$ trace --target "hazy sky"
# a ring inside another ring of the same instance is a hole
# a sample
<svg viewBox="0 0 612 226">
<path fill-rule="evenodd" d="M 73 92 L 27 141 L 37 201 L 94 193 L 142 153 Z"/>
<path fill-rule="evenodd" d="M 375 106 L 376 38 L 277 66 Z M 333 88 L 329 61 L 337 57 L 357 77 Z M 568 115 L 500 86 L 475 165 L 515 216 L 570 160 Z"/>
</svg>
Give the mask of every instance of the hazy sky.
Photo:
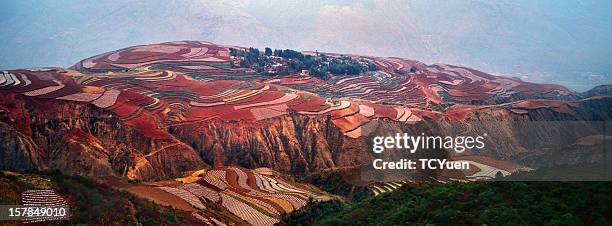
<svg viewBox="0 0 612 226">
<path fill-rule="evenodd" d="M 256 1 L 155 0 L 149 1 L 88 1 L 66 0 L 40 1 L 20 0 L 16 1 L 0 1 L 0 69 L 7 69 L 42 66 L 55 66 L 68 67 L 81 59 L 104 52 L 134 45 L 179 40 L 205 40 L 223 44 L 250 46 L 351 53 L 381 56 L 397 56 L 419 60 L 428 64 L 445 63 L 469 66 L 491 73 L 519 77 L 528 81 L 558 83 L 580 91 L 588 89 L 598 84 L 612 84 L 612 0 L 585 1 L 531 0 L 494 1 L 490 0 L 467 1 L 463 0 L 411 1 L 298 1 L 278 0 Z"/>
</svg>

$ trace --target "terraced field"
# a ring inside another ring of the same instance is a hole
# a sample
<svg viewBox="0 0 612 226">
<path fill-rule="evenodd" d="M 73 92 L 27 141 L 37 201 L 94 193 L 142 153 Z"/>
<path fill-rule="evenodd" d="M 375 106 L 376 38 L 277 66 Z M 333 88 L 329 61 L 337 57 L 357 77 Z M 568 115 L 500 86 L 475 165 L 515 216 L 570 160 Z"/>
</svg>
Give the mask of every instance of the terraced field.
<svg viewBox="0 0 612 226">
<path fill-rule="evenodd" d="M 179 178 L 175 180 L 182 182 L 147 185 L 136 185 L 127 190 L 164 205 L 171 205 L 191 211 L 205 222 L 221 222 L 222 217 L 215 215 L 206 209 L 213 208 L 221 208 L 238 218 L 252 225 L 273 225 L 279 221 L 280 214 L 290 212 L 305 206 L 309 200 L 319 201 L 330 199 L 330 196 L 318 190 L 299 184 L 286 181 L 271 174 L 265 175 L 257 172 L 264 169 L 251 170 L 238 167 L 225 167 L 199 171 L 186 178 Z M 188 203 L 190 208 L 182 207 L 184 203 Z M 143 190 L 150 190 L 144 193 Z"/>
<path fill-rule="evenodd" d="M 27 190 L 22 193 L 22 205 L 27 206 L 33 206 L 56 207 L 62 207 L 64 208 L 68 207 L 68 202 L 62 197 L 53 190 Z M 62 217 L 56 216 L 45 216 L 43 215 L 39 216 L 28 217 L 23 223 L 32 223 L 45 221 L 52 220 L 62 219 Z M 68 214 L 65 211 L 64 214 Z"/>
<path fill-rule="evenodd" d="M 82 74 L 78 72 L 70 71 L 71 76 L 64 76 L 67 72 L 54 70 L 47 72 L 36 72 L 24 70 L 7 72 L 8 77 L 15 75 L 30 79 L 28 86 L 25 81 L 5 83 L 2 88 L 33 97 L 90 103 L 100 108 L 112 111 L 123 120 L 148 136 L 159 139 L 168 139 L 167 133 L 161 129 L 163 125 L 198 123 L 212 120 L 231 121 L 249 120 L 257 122 L 294 113 L 315 116 L 331 115 L 333 123 L 339 127 L 347 136 L 358 138 L 361 134 L 358 128 L 373 119 L 380 118 L 403 121 L 411 121 L 420 120 L 420 115 L 412 113 L 409 107 L 386 105 L 348 98 L 333 100 L 308 92 L 269 83 L 233 80 L 207 80 L 199 81 L 182 72 L 164 71 L 148 71 L 133 73 L 112 72 L 103 74 Z"/>
<path fill-rule="evenodd" d="M 234 68 L 229 65 L 231 59 L 228 47 L 198 41 L 184 41 L 131 47 L 95 56 L 79 62 L 70 70 L 46 69 L 5 71 L 0 76 L 0 89 L 7 89 L 27 96 L 90 103 L 100 108 L 111 110 L 124 120 L 149 136 L 162 139 L 170 137 L 161 129 L 162 125 L 197 123 L 210 120 L 236 121 L 245 120 L 260 121 L 293 113 L 309 115 L 331 115 L 333 123 L 341 129 L 348 137 L 361 137 L 360 127 L 373 119 L 380 118 L 402 121 L 419 121 L 424 115 L 412 109 L 430 110 L 433 106 L 445 103 L 463 103 L 490 102 L 495 98 L 526 97 L 542 93 L 563 95 L 569 91 L 560 86 L 531 84 L 515 79 L 493 76 L 471 69 L 448 65 L 436 65 L 428 66 L 416 61 L 397 58 L 355 57 L 376 64 L 381 70 L 356 76 L 334 76 L 326 81 L 303 75 L 292 75 L 270 79 L 262 76 L 258 80 L 248 75 L 248 81 L 223 79 L 244 76 L 248 68 Z"/>
<path fill-rule="evenodd" d="M 155 64 L 161 66 L 168 64 L 180 69 L 187 70 L 213 72 L 222 71 L 230 61 L 228 48 L 210 43 L 198 41 L 181 41 L 179 42 L 172 42 L 150 45 L 144 45 L 131 47 L 95 56 L 84 60 L 75 65 L 75 68 L 83 71 L 100 72 L 105 72 L 111 70 L 117 71 L 134 69 Z M 178 65 L 172 63 L 179 63 Z"/>
<path fill-rule="evenodd" d="M 437 178 L 430 178 L 431 181 L 435 181 L 441 183 L 447 183 L 451 181 L 467 182 L 471 181 L 486 180 L 494 179 L 501 174 L 504 177 L 514 173 L 521 172 L 530 171 L 534 169 L 511 162 L 494 159 L 493 158 L 481 155 L 463 155 L 449 158 L 449 161 L 460 161 L 469 163 L 469 169 L 455 170 L 450 170 L 446 169 L 441 171 Z M 392 191 L 408 184 L 417 184 L 417 181 L 407 180 L 393 180 L 389 181 L 372 183 L 368 188 L 374 193 L 375 196 L 383 193 Z"/>
<path fill-rule="evenodd" d="M 555 85 L 544 85 L 525 82 L 515 78 L 508 78 L 491 75 L 471 69 L 457 66 L 438 64 L 428 66 L 420 62 L 396 58 L 384 58 L 362 57 L 360 58 L 373 62 L 379 67 L 380 71 L 367 73 L 359 76 L 334 76 L 329 81 L 324 81 L 311 77 L 275 79 L 268 82 L 286 85 L 298 89 L 319 93 L 332 97 L 350 97 L 373 101 L 374 103 L 400 104 L 423 109 L 429 109 L 434 106 L 446 103 L 462 103 L 471 104 L 475 103 L 490 104 L 511 100 L 536 97 L 561 98 L 570 94 L 569 90 L 561 86 Z"/>
<path fill-rule="evenodd" d="M 465 156 L 458 156 L 451 159 L 454 161 L 467 161 L 470 165 L 470 169 L 462 171 L 466 177 L 462 180 L 473 181 L 487 179 L 494 179 L 499 173 L 503 176 L 507 176 L 513 173 L 521 171 L 530 171 L 533 169 L 514 163 L 495 159 L 485 156 L 467 155 Z"/>
</svg>

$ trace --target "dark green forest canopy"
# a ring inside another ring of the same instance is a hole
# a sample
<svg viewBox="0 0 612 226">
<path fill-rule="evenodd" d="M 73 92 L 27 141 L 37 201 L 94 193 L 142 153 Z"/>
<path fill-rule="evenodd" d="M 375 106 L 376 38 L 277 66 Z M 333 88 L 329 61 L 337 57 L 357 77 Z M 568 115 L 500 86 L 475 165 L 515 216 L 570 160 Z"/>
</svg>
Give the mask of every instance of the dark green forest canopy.
<svg viewBox="0 0 612 226">
<path fill-rule="evenodd" d="M 487 182 L 440 184 L 427 185 L 419 187 L 403 187 L 395 191 L 355 202 L 346 202 L 335 200 L 324 202 L 312 203 L 300 210 L 284 216 L 283 220 L 288 225 L 422 225 L 430 224 L 437 225 L 597 225 L 609 225 L 612 215 L 612 182 L 503 182 Z"/>
<path fill-rule="evenodd" d="M 262 55 L 257 48 L 251 47 L 247 49 L 240 49 L 230 48 L 230 55 L 240 59 L 239 67 L 250 68 L 254 68 L 258 73 L 284 75 L 301 72 L 303 70 L 309 71 L 309 74 L 318 78 L 326 80 L 331 75 L 358 75 L 368 71 L 376 71 L 380 69 L 373 62 L 358 60 L 348 56 L 330 56 L 316 52 L 315 55 L 305 55 L 300 52 L 289 49 L 282 50 L 278 49 L 273 50 L 267 47 Z M 273 65 L 283 65 L 272 73 L 268 70 L 265 70 Z"/>
</svg>

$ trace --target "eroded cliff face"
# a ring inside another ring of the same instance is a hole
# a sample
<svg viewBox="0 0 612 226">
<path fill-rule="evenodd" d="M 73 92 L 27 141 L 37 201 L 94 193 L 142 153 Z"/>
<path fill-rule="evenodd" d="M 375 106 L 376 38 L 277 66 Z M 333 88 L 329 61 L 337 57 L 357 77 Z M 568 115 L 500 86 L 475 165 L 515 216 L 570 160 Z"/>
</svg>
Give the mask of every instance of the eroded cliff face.
<svg viewBox="0 0 612 226">
<path fill-rule="evenodd" d="M 67 174 L 73 174 L 87 176 L 124 176 L 134 179 L 150 179 L 180 176 L 182 172 L 206 167 L 192 148 L 175 139 L 152 139 L 144 136 L 130 126 L 126 125 L 113 114 L 89 105 L 65 101 L 45 100 L 21 97 L 11 93 L 2 93 L 3 98 L 0 104 L 0 134 L 0 146 L 2 150 L 2 169 L 20 170 L 27 169 L 52 170 L 59 170 Z"/>
<path fill-rule="evenodd" d="M 362 144 L 358 140 L 345 136 L 337 127 L 333 125 L 327 117 L 312 117 L 292 114 L 290 115 L 258 122 L 232 122 L 214 121 L 205 123 L 175 126 L 169 129 L 175 137 L 191 145 L 197 151 L 207 163 L 226 165 L 236 164 L 251 168 L 262 167 L 269 167 L 285 173 L 299 174 L 344 165 L 358 165 L 362 159 L 367 158 L 367 153 L 362 152 Z"/>
<path fill-rule="evenodd" d="M 558 165 L 567 165 L 602 162 L 605 143 L 610 144 L 610 121 L 612 117 L 612 97 L 599 97 L 570 102 L 545 101 L 541 100 L 516 102 L 504 105 L 482 107 L 475 109 L 470 108 L 462 109 L 451 109 L 445 113 L 455 117 L 460 116 L 462 120 L 444 120 L 435 122 L 438 132 L 449 134 L 487 134 L 485 139 L 486 147 L 480 150 L 476 149 L 469 151 L 470 154 L 484 155 L 503 160 L 519 163 L 534 168 Z M 585 138 L 592 142 L 584 142 Z"/>
<path fill-rule="evenodd" d="M 18 132 L 11 126 L 3 122 L 0 122 L 0 151 L 0 163 L 3 169 L 19 169 L 23 170 L 34 169 L 42 169 L 46 168 L 46 153 L 43 153 L 39 147 L 28 137 Z"/>
<path fill-rule="evenodd" d="M 612 118 L 609 114 L 612 98 L 598 98 L 574 102 L 518 102 L 506 105 L 471 108 L 442 113 L 435 117 L 426 118 L 422 121 L 409 123 L 380 119 L 371 122 L 363 127 L 363 137 L 353 138 L 346 136 L 325 117 L 312 117 L 294 114 L 256 123 L 243 121 L 233 122 L 213 121 L 205 123 L 173 126 L 169 130 L 174 136 L 193 147 L 206 163 L 221 165 L 235 164 L 250 168 L 269 167 L 281 172 L 302 175 L 332 168 L 354 167 L 370 162 L 374 157 L 372 150 L 372 137 L 383 135 L 387 136 L 402 132 L 417 135 L 463 136 L 468 135 L 477 136 L 486 134 L 486 148 L 478 150 L 474 149 L 464 153 L 488 156 L 501 160 L 517 162 L 536 167 L 554 164 L 571 164 L 597 161 L 601 156 L 601 145 L 578 145 L 580 139 L 605 133 L 602 127 Z M 419 157 L 446 157 L 446 153 L 428 152 Z M 550 158 L 551 154 L 558 157 Z"/>
</svg>

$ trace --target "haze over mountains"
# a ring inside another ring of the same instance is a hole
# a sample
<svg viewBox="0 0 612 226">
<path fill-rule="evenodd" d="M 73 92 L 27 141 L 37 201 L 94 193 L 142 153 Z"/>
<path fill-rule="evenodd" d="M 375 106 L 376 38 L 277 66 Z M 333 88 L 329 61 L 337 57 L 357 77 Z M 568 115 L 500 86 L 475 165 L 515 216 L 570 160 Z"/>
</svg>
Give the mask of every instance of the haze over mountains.
<svg viewBox="0 0 612 226">
<path fill-rule="evenodd" d="M 342 1 L 324 2 L 248 1 L 231 2 L 219 1 L 102 1 L 98 2 L 56 1 L 50 2 L 20 1 L 0 3 L 0 30 L 3 34 L 0 38 L 0 68 L 5 69 L 44 66 L 68 67 L 74 62 L 95 54 L 138 44 L 163 42 L 171 40 L 207 40 L 217 43 L 247 46 L 286 48 L 380 56 L 397 56 L 420 60 L 428 64 L 441 62 L 478 68 L 484 72 L 520 77 L 527 81 L 557 83 L 583 92 L 596 85 L 612 83 L 611 53 L 612 43 L 611 15 L 612 5 L 609 1 L 494 1 L 444 1 L 444 5 L 437 1 Z"/>
</svg>

